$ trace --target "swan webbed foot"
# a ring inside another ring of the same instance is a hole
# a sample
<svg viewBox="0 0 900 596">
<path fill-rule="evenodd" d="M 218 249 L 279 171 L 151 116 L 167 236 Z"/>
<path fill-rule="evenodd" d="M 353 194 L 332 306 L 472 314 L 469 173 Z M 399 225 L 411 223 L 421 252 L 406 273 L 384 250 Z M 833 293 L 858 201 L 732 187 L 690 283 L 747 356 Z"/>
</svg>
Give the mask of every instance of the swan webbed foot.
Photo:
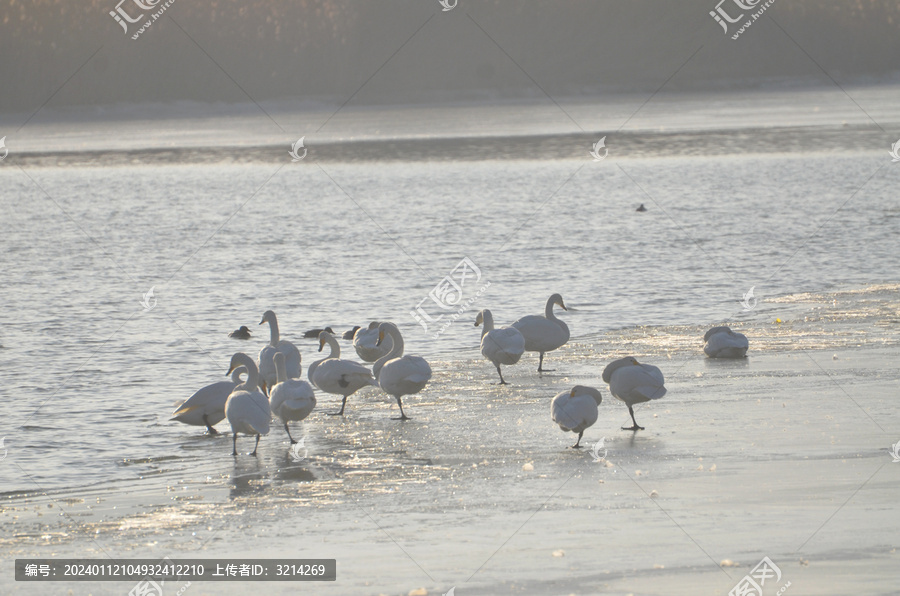
<svg viewBox="0 0 900 596">
<path fill-rule="evenodd" d="M 643 427 L 635 425 L 631 427 L 621 427 L 621 430 L 634 431 L 641 430 L 645 430 L 644 427 Z"/>
<path fill-rule="evenodd" d="M 498 383 L 496 384 L 501 385 L 506 385 L 510 384 L 501 379 L 502 380 Z"/>
<path fill-rule="evenodd" d="M 343 411 L 340 411 L 336 412 L 327 412 L 326 414 L 329 416 L 343 416 Z"/>
<path fill-rule="evenodd" d="M 404 414 L 401 416 L 397 417 L 393 417 L 390 419 L 394 420 L 398 420 L 403 421 L 410 420 L 412 419 Z"/>
<path fill-rule="evenodd" d="M 539 367 L 537 370 L 539 373 L 548 372 L 555 372 L 556 369 L 544 369 Z"/>
<path fill-rule="evenodd" d="M 211 436 L 215 436 L 215 435 L 219 434 L 210 424 L 208 420 L 208 415 L 204 414 L 202 419 L 205 424 L 207 429 L 207 433 Z"/>
</svg>

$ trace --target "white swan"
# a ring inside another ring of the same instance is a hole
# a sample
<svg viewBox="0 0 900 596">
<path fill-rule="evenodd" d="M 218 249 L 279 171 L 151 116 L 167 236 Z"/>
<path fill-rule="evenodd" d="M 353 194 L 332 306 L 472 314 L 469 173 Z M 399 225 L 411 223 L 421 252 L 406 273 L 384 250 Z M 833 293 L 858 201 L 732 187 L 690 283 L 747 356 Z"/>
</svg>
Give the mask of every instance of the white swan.
<svg viewBox="0 0 900 596">
<path fill-rule="evenodd" d="M 207 430 L 211 436 L 219 433 L 212 427 L 225 418 L 225 404 L 228 397 L 237 385 L 241 384 L 240 376 L 247 373 L 247 368 L 240 366 L 232 370 L 232 380 L 213 383 L 200 389 L 189 398 L 177 406 L 172 415 L 171 420 L 194 426 L 206 426 Z"/>
<path fill-rule="evenodd" d="M 283 353 L 279 352 L 274 355 L 274 360 L 277 376 L 277 382 L 271 390 L 270 401 L 270 407 L 273 414 L 282 420 L 285 429 L 292 445 L 298 442 L 292 438 L 287 422 L 294 421 L 300 421 L 304 419 L 312 412 L 316 405 L 316 399 L 312 386 L 305 381 L 287 378 L 285 367 L 285 358 Z"/>
<path fill-rule="evenodd" d="M 244 383 L 235 387 L 234 391 L 229 395 L 225 405 L 225 413 L 233 432 L 233 456 L 237 456 L 236 445 L 236 438 L 238 433 L 256 435 L 256 442 L 254 450 L 250 455 L 256 455 L 261 434 L 268 434 L 271 415 L 269 403 L 265 395 L 258 391 L 259 383 L 259 374 L 255 363 L 252 358 L 243 353 L 235 353 L 232 358 L 228 374 L 231 374 L 234 369 L 242 365 L 248 370 L 248 378 Z"/>
<path fill-rule="evenodd" d="M 494 364 L 500 377 L 500 384 L 507 384 L 502 377 L 500 364 L 512 365 L 518 362 L 525 350 L 525 338 L 519 330 L 512 327 L 494 328 L 493 317 L 491 311 L 487 309 L 483 309 L 477 314 L 475 322 L 476 327 L 483 323 L 481 338 L 481 353 Z"/>
<path fill-rule="evenodd" d="M 567 325 L 556 317 L 553 311 L 553 306 L 558 305 L 565 310 L 567 309 L 560 294 L 556 293 L 548 298 L 545 308 L 545 315 L 529 315 L 521 318 L 511 325 L 520 331 L 525 339 L 525 351 L 536 351 L 540 353 L 538 372 L 544 372 L 542 364 L 545 353 L 559 348 L 569 340 L 570 334 Z"/>
<path fill-rule="evenodd" d="M 301 356 L 299 350 L 290 341 L 280 340 L 279 329 L 275 313 L 269 309 L 263 315 L 260 325 L 268 322 L 270 327 L 270 342 L 259 352 L 258 363 L 259 372 L 262 382 L 260 386 L 266 394 L 277 381 L 274 359 L 275 352 L 280 352 L 285 354 L 286 373 L 288 378 L 301 378 Z"/>
<path fill-rule="evenodd" d="M 322 391 L 343 396 L 341 410 L 328 415 L 343 415 L 347 399 L 351 395 L 360 389 L 367 386 L 378 386 L 377 382 L 369 369 L 358 363 L 348 360 L 340 359 L 340 347 L 337 341 L 331 333 L 324 331 L 319 334 L 320 352 L 326 343 L 329 345 L 330 351 L 329 356 L 310 365 L 308 372 L 308 376 L 311 382 Z"/>
<path fill-rule="evenodd" d="M 745 357 L 749 347 L 749 342 L 745 335 L 733 331 L 727 326 L 714 327 L 707 331 L 704 337 L 706 344 L 703 351 L 711 358 L 741 358 Z"/>
<path fill-rule="evenodd" d="M 415 394 L 423 390 L 432 375 L 431 368 L 423 358 L 417 356 L 403 355 L 404 343 L 398 328 L 393 323 L 386 322 L 379 324 L 379 343 L 383 342 L 386 337 L 390 337 L 393 343 L 391 351 L 375 363 L 376 375 L 380 387 L 388 394 L 395 398 L 400 409 L 401 416 L 393 419 L 408 420 L 402 408 L 402 396 Z"/>
<path fill-rule="evenodd" d="M 378 328 L 380 324 L 378 321 L 372 321 L 366 329 L 358 329 L 353 338 L 353 345 L 358 355 L 363 361 L 373 363 L 380 359 L 391 351 L 393 344 L 389 341 L 378 345 L 379 337 L 379 333 Z"/>
<path fill-rule="evenodd" d="M 618 399 L 626 403 L 633 422 L 633 427 L 622 427 L 622 430 L 644 430 L 643 427 L 638 426 L 634 417 L 633 404 L 659 399 L 665 395 L 664 378 L 659 368 L 651 365 L 638 363 L 634 357 L 626 357 L 617 360 L 607 365 L 602 374 L 602 379 L 609 384 L 611 394 Z"/>
<path fill-rule="evenodd" d="M 600 391 L 592 387 L 582 386 L 574 386 L 571 390 L 561 392 L 555 396 L 551 403 L 551 418 L 563 431 L 578 432 L 578 438 L 575 444 L 571 448 L 581 448 L 580 443 L 584 430 L 593 425 L 598 420 L 598 407 L 602 401 L 602 397 Z"/>
</svg>

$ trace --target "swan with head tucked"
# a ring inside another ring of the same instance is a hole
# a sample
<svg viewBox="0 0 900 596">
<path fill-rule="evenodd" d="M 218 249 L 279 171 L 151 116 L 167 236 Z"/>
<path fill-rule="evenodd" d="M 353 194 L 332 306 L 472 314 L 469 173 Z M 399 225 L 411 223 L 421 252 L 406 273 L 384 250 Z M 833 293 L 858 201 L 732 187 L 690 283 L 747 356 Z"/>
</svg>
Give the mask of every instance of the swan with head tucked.
<svg viewBox="0 0 900 596">
<path fill-rule="evenodd" d="M 378 328 L 381 322 L 375 321 L 371 321 L 367 328 L 357 330 L 353 338 L 353 345 L 358 355 L 363 361 L 373 363 L 375 362 L 390 352 L 393 346 L 389 338 L 385 338 L 385 341 L 378 345 L 379 339 L 379 333 Z"/>
<path fill-rule="evenodd" d="M 225 414 L 232 428 L 233 434 L 233 456 L 237 456 L 236 445 L 236 438 L 238 433 L 256 435 L 256 442 L 254 450 L 251 455 L 256 455 L 261 434 L 268 434 L 271 417 L 271 412 L 269 402 L 265 395 L 259 391 L 259 375 L 255 362 L 247 355 L 239 352 L 233 355 L 228 375 L 241 365 L 247 369 L 248 378 L 229 395 L 225 405 Z"/>
<path fill-rule="evenodd" d="M 491 311 L 487 309 L 483 309 L 477 314 L 475 322 L 476 327 L 483 323 L 481 338 L 481 354 L 494 364 L 500 377 L 500 384 L 508 384 L 503 380 L 500 364 L 512 365 L 518 362 L 525 350 L 525 338 L 519 330 L 513 327 L 495 328 Z"/>
<path fill-rule="evenodd" d="M 423 358 L 417 356 L 403 355 L 404 343 L 398 328 L 392 323 L 384 322 L 379 325 L 379 345 L 387 336 L 394 342 L 391 351 L 376 362 L 373 368 L 379 385 L 385 393 L 394 397 L 400 409 L 401 416 L 393 419 L 406 420 L 410 419 L 404 413 L 402 405 L 402 396 L 416 394 L 423 390 L 433 374 L 429 365 Z"/>
<path fill-rule="evenodd" d="M 300 421 L 304 419 L 312 412 L 316 405 L 316 400 L 313 388 L 310 384 L 303 380 L 287 378 L 285 367 L 285 358 L 283 353 L 278 352 L 274 356 L 277 378 L 277 382 L 271 390 L 269 402 L 272 413 L 281 420 L 292 444 L 298 443 L 291 436 L 288 424 L 291 421 Z"/>
<path fill-rule="evenodd" d="M 225 404 L 228 397 L 233 391 L 236 386 L 241 384 L 240 376 L 247 373 L 247 368 L 240 366 L 232 371 L 232 381 L 223 381 L 214 383 L 201 388 L 189 398 L 177 406 L 176 410 L 172 414 L 172 420 L 195 426 L 206 426 L 207 430 L 211 436 L 219 433 L 212 427 L 225 418 Z"/>
<path fill-rule="evenodd" d="M 667 393 L 664 384 L 664 378 L 659 368 L 651 365 L 638 363 L 634 357 L 626 357 L 614 361 L 605 367 L 602 374 L 603 381 L 608 383 L 612 395 L 627 404 L 633 423 L 633 427 L 622 427 L 622 430 L 645 430 L 636 423 L 632 405 L 662 398 Z"/>
<path fill-rule="evenodd" d="M 598 407 L 602 401 L 602 396 L 596 388 L 578 385 L 569 390 L 564 391 L 555 396 L 551 403 L 551 418 L 564 431 L 578 433 L 578 438 L 575 444 L 571 448 L 581 448 L 580 441 L 585 430 L 596 422 L 598 418 Z"/>
<path fill-rule="evenodd" d="M 570 334 L 567 325 L 555 316 L 553 309 L 554 304 L 560 306 L 563 310 L 567 309 L 560 294 L 556 293 L 548 297 L 544 315 L 529 315 L 521 318 L 511 325 L 522 333 L 525 340 L 525 351 L 540 352 L 538 372 L 544 372 L 542 365 L 545 353 L 559 348 L 569 340 Z"/>
<path fill-rule="evenodd" d="M 745 357 L 749 347 L 749 343 L 746 335 L 732 331 L 728 326 L 716 326 L 707 331 L 704 337 L 705 344 L 704 351 L 710 358 L 741 358 Z"/>
<path fill-rule="evenodd" d="M 259 325 L 269 322 L 270 330 L 270 342 L 260 351 L 258 359 L 258 366 L 261 382 L 260 386 L 266 394 L 277 381 L 276 372 L 274 362 L 274 353 L 279 352 L 285 354 L 285 363 L 287 378 L 301 378 L 301 356 L 299 350 L 289 341 L 280 339 L 279 329 L 275 313 L 270 310 L 266 310 Z"/>
<path fill-rule="evenodd" d="M 337 341 L 331 333 L 324 331 L 319 334 L 320 352 L 327 343 L 331 351 L 326 358 L 312 363 L 308 369 L 308 377 L 315 386 L 325 392 L 343 396 L 341 410 L 328 415 L 343 415 L 347 399 L 351 395 L 360 389 L 367 386 L 378 386 L 377 382 L 369 369 L 358 363 L 340 358 L 340 347 Z"/>
</svg>

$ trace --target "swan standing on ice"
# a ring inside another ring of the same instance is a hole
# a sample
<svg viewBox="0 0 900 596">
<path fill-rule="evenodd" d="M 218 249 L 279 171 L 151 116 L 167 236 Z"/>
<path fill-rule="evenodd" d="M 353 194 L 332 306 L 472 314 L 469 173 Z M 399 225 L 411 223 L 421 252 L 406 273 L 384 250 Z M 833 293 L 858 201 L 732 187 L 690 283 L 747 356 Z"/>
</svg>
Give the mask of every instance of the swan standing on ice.
<svg viewBox="0 0 900 596">
<path fill-rule="evenodd" d="M 494 328 L 493 318 L 490 310 L 484 309 L 477 314 L 475 322 L 476 327 L 483 323 L 481 338 L 481 353 L 494 364 L 500 377 L 500 384 L 507 384 L 502 377 L 500 364 L 512 365 L 518 362 L 525 350 L 525 338 L 519 330 L 512 327 Z"/>
<path fill-rule="evenodd" d="M 340 347 L 337 341 L 331 333 L 324 331 L 319 334 L 320 352 L 326 343 L 330 346 L 330 353 L 326 358 L 315 362 L 308 368 L 308 376 L 311 382 L 322 391 L 343 396 L 341 411 L 327 414 L 332 415 L 343 415 L 347 399 L 351 395 L 360 389 L 367 386 L 378 386 L 377 382 L 369 369 L 358 363 L 348 360 L 340 359 Z"/>
<path fill-rule="evenodd" d="M 626 357 L 617 360 L 607 365 L 602 374 L 603 381 L 609 384 L 610 392 L 613 396 L 627 404 L 633 423 L 633 427 L 622 427 L 622 430 L 645 430 L 636 424 L 632 405 L 658 399 L 665 395 L 664 378 L 659 368 L 651 365 L 638 363 L 634 357 Z"/>
<path fill-rule="evenodd" d="M 749 347 L 749 343 L 745 335 L 732 331 L 728 326 L 718 326 L 712 328 L 705 333 L 704 340 L 706 344 L 703 351 L 711 358 L 741 358 L 745 357 Z"/>
<path fill-rule="evenodd" d="M 602 397 L 600 391 L 592 387 L 578 385 L 568 391 L 564 391 L 555 396 L 551 403 L 551 418 L 563 431 L 578 432 L 578 438 L 575 444 L 571 448 L 581 448 L 580 441 L 585 430 L 596 422 L 598 418 L 598 407 L 602 401 Z"/>
<path fill-rule="evenodd" d="M 277 381 L 273 355 L 278 352 L 285 354 L 285 363 L 287 378 L 301 378 L 301 356 L 299 350 L 290 341 L 280 340 L 279 329 L 275 313 L 269 309 L 263 315 L 260 325 L 268 322 L 270 327 L 270 343 L 260 351 L 258 359 L 258 368 L 262 383 L 259 385 L 267 394 L 269 390 Z"/>
<path fill-rule="evenodd" d="M 178 405 L 176 409 L 172 414 L 172 420 L 195 426 L 206 426 L 209 435 L 216 435 L 219 433 L 212 427 L 225 418 L 225 404 L 228 397 L 233 391 L 236 386 L 241 384 L 240 376 L 247 373 L 247 368 L 240 366 L 232 370 L 232 380 L 214 383 L 201 388 L 185 401 Z"/>
<path fill-rule="evenodd" d="M 559 348 L 569 340 L 570 334 L 567 325 L 556 317 L 553 311 L 553 305 L 559 305 L 562 309 L 567 310 L 560 294 L 556 293 L 550 296 L 545 307 L 545 315 L 528 315 L 513 323 L 512 327 L 518 329 L 525 338 L 525 351 L 536 351 L 540 353 L 538 372 L 553 372 L 542 368 L 542 364 L 545 353 Z"/>
<path fill-rule="evenodd" d="M 372 320 L 366 329 L 360 329 L 356 331 L 353 340 L 353 345 L 358 355 L 363 361 L 373 363 L 380 359 L 391 351 L 393 345 L 390 341 L 379 344 L 379 333 L 378 328 L 380 323 Z"/>
<path fill-rule="evenodd" d="M 379 345 L 383 342 L 386 337 L 390 337 L 393 343 L 391 351 L 376 362 L 373 368 L 380 387 L 388 394 L 395 398 L 400 409 L 401 416 L 393 419 L 406 420 L 410 419 L 403 413 L 402 396 L 420 393 L 432 376 L 431 368 L 423 358 L 417 356 L 403 355 L 404 343 L 398 328 L 393 323 L 385 322 L 379 325 Z"/>
<path fill-rule="evenodd" d="M 250 357 L 243 353 L 236 353 L 232 358 L 228 374 L 232 373 L 235 369 L 242 366 L 248 370 L 248 378 L 244 383 L 235 387 L 234 391 L 229 395 L 225 405 L 225 413 L 233 432 L 233 456 L 237 456 L 236 445 L 236 438 L 238 433 L 256 435 L 256 442 L 254 450 L 250 455 L 256 455 L 261 434 L 268 434 L 271 417 L 269 402 L 264 394 L 258 391 L 259 383 L 259 374 L 255 363 Z"/>
<path fill-rule="evenodd" d="M 288 424 L 291 421 L 300 421 L 304 419 L 312 412 L 316 405 L 316 400 L 312 386 L 305 381 L 297 379 L 288 379 L 285 370 L 285 358 L 283 353 L 278 352 L 274 356 L 274 363 L 276 368 L 277 382 L 271 389 L 270 402 L 270 407 L 273 414 L 282 420 L 285 429 L 292 444 L 298 443 L 291 436 Z"/>
</svg>

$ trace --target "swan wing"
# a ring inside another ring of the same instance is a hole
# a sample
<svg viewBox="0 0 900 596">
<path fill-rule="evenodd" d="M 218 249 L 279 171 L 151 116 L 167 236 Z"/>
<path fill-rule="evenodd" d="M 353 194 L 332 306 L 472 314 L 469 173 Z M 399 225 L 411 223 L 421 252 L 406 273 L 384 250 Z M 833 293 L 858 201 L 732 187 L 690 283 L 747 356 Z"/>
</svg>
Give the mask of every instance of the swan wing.
<svg viewBox="0 0 900 596">
<path fill-rule="evenodd" d="M 554 422 L 558 424 L 564 431 L 581 432 L 592 425 L 598 420 L 598 408 L 595 400 L 590 394 L 577 394 L 573 397 L 570 391 L 564 391 L 557 395 L 551 403 L 551 416 Z"/>
<path fill-rule="evenodd" d="M 519 330 L 511 327 L 492 330 L 484 335 L 481 342 L 481 351 L 484 356 L 496 364 L 503 364 L 512 365 L 518 362 L 525 350 L 525 338 Z"/>
<path fill-rule="evenodd" d="M 225 415 L 224 410 L 227 399 L 237 385 L 230 381 L 222 381 L 205 386 L 196 392 L 189 398 L 177 407 L 172 414 L 172 419 L 188 424 L 202 426 L 206 424 L 203 419 L 205 414 L 210 425 L 214 425 L 224 419 Z"/>
<path fill-rule="evenodd" d="M 511 327 L 516 329 L 524 336 L 526 351 L 552 351 L 564 345 L 569 340 L 569 329 L 562 321 L 554 321 L 539 315 L 528 315 L 513 323 Z"/>
</svg>

